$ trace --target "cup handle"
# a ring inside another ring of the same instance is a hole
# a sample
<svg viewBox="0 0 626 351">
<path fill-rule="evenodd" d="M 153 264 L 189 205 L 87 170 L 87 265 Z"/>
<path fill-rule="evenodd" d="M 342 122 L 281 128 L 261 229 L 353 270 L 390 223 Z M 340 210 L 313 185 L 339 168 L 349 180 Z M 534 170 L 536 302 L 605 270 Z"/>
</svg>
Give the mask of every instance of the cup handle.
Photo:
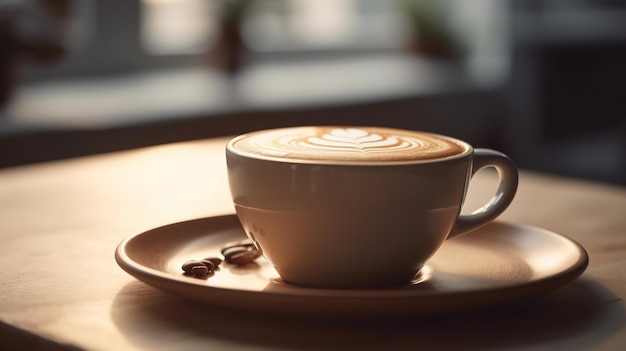
<svg viewBox="0 0 626 351">
<path fill-rule="evenodd" d="M 469 232 L 485 225 L 492 221 L 503 212 L 509 206 L 513 199 L 517 190 L 518 184 L 518 172 L 516 167 L 512 160 L 502 153 L 488 149 L 475 149 L 472 163 L 471 178 L 483 168 L 495 168 L 499 177 L 499 183 L 496 193 L 493 198 L 482 207 L 467 215 L 460 215 L 447 238 L 449 239 Z"/>
</svg>

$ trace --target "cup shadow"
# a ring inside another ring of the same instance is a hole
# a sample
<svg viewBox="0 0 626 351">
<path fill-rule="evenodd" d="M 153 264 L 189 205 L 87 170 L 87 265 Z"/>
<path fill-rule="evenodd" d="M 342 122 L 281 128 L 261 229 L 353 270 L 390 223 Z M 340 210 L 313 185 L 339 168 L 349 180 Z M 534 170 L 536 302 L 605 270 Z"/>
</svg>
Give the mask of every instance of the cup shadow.
<svg viewBox="0 0 626 351">
<path fill-rule="evenodd" d="M 290 316 L 254 313 L 241 310 L 226 309 L 183 299 L 138 281 L 131 282 L 120 290 L 114 300 L 111 310 L 112 320 L 129 342 L 152 350 L 171 349 L 174 342 L 181 349 L 203 349 L 209 345 L 263 347 L 297 349 L 369 349 L 409 348 L 459 350 L 486 350 L 507 347 L 526 347 L 545 344 L 555 348 L 591 348 L 623 327 L 626 314 L 622 301 L 606 288 L 594 281 L 583 277 L 554 291 L 508 303 L 447 313 L 396 318 L 357 319 L 335 318 L 312 318 L 308 316 Z M 573 337 L 584 332 L 585 338 Z"/>
</svg>

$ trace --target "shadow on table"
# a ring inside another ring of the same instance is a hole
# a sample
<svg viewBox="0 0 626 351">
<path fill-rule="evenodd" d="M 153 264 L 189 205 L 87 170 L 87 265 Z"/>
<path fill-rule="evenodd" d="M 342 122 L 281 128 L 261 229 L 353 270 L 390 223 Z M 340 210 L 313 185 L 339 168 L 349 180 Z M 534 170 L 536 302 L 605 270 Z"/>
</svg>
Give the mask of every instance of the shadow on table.
<svg viewBox="0 0 626 351">
<path fill-rule="evenodd" d="M 278 316 L 223 309 L 185 300 L 137 281 L 127 285 L 116 295 L 111 312 L 113 321 L 130 342 L 140 347 L 153 350 L 171 348 L 173 343 L 179 349 L 192 350 L 221 345 L 225 347 L 230 345 L 270 347 L 296 349 L 326 348 L 337 349 L 376 349 L 403 348 L 483 350 L 506 347 L 529 347 L 542 344 L 568 348 L 589 348 L 622 328 L 626 314 L 621 300 L 601 285 L 593 281 L 582 278 L 549 293 L 501 305 L 443 314 L 397 318 L 347 320 L 331 318 L 309 318 L 305 316 Z"/>
</svg>

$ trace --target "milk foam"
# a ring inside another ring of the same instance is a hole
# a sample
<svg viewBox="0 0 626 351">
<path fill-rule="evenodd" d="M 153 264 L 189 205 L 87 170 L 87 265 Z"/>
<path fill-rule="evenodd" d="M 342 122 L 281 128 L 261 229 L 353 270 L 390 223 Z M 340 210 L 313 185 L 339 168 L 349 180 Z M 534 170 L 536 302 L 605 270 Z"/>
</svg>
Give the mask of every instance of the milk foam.
<svg viewBox="0 0 626 351">
<path fill-rule="evenodd" d="M 449 157 L 463 153 L 470 148 L 467 144 L 447 137 L 421 132 L 394 129 L 378 127 L 292 127 L 251 133 L 235 139 L 231 144 L 234 149 L 243 154 L 251 154 L 260 158 L 264 157 L 294 160 L 351 162 L 389 162 L 427 160 Z"/>
</svg>

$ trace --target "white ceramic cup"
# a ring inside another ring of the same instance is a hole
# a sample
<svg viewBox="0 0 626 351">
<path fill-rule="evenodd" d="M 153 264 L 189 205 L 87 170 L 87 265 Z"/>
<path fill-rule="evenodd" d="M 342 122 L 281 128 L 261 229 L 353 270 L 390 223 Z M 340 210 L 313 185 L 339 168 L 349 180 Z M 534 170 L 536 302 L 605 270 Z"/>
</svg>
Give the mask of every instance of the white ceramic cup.
<svg viewBox="0 0 626 351">
<path fill-rule="evenodd" d="M 314 126 L 286 128 L 254 132 L 236 137 L 229 142 L 226 151 L 230 189 L 238 217 L 247 235 L 286 282 L 318 288 L 373 288 L 407 284 L 415 280 L 424 264 L 446 240 L 468 232 L 489 223 L 505 210 L 514 198 L 518 182 L 518 172 L 512 161 L 502 153 L 486 149 L 475 149 L 466 142 L 444 136 L 419 132 L 376 127 L 335 127 Z M 486 167 L 495 168 L 499 175 L 499 185 L 493 198 L 479 210 L 467 215 L 460 214 L 470 179 L 477 171 Z"/>
</svg>

